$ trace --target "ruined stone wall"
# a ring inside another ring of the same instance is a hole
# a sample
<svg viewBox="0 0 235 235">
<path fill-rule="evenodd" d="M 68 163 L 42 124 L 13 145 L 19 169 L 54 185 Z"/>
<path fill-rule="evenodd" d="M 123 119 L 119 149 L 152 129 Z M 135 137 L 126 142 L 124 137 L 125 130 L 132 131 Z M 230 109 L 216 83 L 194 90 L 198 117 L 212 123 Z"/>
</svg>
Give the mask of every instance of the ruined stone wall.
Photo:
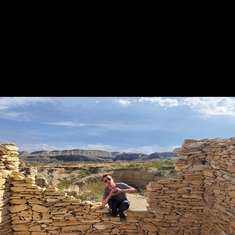
<svg viewBox="0 0 235 235">
<path fill-rule="evenodd" d="M 149 192 L 148 197 L 149 208 L 148 210 L 156 215 L 156 219 L 159 223 L 159 228 L 160 234 L 164 235 L 177 234 L 177 235 L 186 234 L 198 235 L 201 234 L 203 215 L 203 210 L 206 204 L 204 198 L 204 177 L 203 172 L 206 160 L 206 154 L 203 150 L 204 144 L 203 146 L 204 141 L 197 141 L 185 140 L 182 148 L 173 150 L 177 153 L 178 158 L 175 163 L 175 169 L 180 171 L 179 172 L 176 178 L 164 179 L 155 182 L 151 182 L 147 187 Z"/>
<path fill-rule="evenodd" d="M 207 154 L 207 163 L 203 172 L 205 177 L 204 183 L 205 187 L 205 198 L 206 206 L 203 211 L 204 213 L 202 229 L 202 235 L 210 235 L 214 234 L 229 235 L 235 234 L 235 138 L 232 138 L 228 140 L 216 140 L 209 145 L 204 148 L 204 150 Z"/>
<path fill-rule="evenodd" d="M 178 157 L 175 163 L 175 168 L 180 171 L 176 178 L 161 180 L 156 182 L 152 182 L 147 186 L 149 193 L 148 197 L 149 211 L 156 214 L 156 218 L 159 222 L 157 225 L 162 234 L 168 235 L 171 234 L 190 234 L 195 235 L 199 234 L 206 235 L 235 235 L 235 138 L 224 139 L 216 138 L 217 139 L 189 140 L 185 140 L 181 148 L 174 150 Z"/>
<path fill-rule="evenodd" d="M 10 184 L 10 176 L 13 170 L 14 171 L 18 171 L 19 164 L 18 153 L 18 148 L 13 144 L 2 144 L 4 145 L 0 145 L 0 234 L 3 235 L 9 235 L 13 234 L 13 231 L 11 225 L 11 216 L 9 212 L 10 204 L 10 200 L 9 200 L 11 195 Z"/>
<path fill-rule="evenodd" d="M 219 139 L 185 140 L 182 147 L 174 150 L 178 157 L 175 163 L 175 168 L 180 171 L 175 178 L 163 179 L 147 184 L 148 196 L 147 201 L 149 205 L 145 211 L 127 211 L 126 223 L 120 221 L 118 217 L 114 218 L 107 216 L 108 208 L 102 208 L 101 204 L 88 201 L 82 201 L 73 198 L 52 188 L 41 188 L 35 184 L 35 177 L 26 176 L 18 171 L 19 163 L 15 144 L 0 145 L 0 222 L 0 235 L 48 235 L 57 234 L 61 235 L 98 234 L 114 234 L 177 235 L 218 235 L 235 235 L 235 138 Z"/>
</svg>

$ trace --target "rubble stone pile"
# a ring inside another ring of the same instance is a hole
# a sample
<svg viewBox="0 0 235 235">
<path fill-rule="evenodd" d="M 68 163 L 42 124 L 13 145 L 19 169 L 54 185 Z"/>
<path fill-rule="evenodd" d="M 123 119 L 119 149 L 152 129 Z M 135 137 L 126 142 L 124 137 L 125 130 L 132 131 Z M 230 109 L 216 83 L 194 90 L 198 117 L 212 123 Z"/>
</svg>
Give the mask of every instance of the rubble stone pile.
<svg viewBox="0 0 235 235">
<path fill-rule="evenodd" d="M 146 211 L 128 210 L 126 222 L 120 221 L 118 217 L 108 217 L 109 207 L 102 208 L 100 202 L 82 201 L 59 191 L 55 188 L 43 188 L 35 184 L 35 171 L 27 175 L 19 171 L 18 147 L 13 143 L 0 145 L 0 235 L 86 235 L 98 234 L 163 235 L 235 235 L 235 137 L 227 139 L 212 139 L 194 140 L 186 139 L 181 147 L 174 150 L 178 157 L 175 163 L 175 169 L 179 171 L 175 178 L 168 178 L 149 183 L 146 187 L 148 191 Z"/>
</svg>

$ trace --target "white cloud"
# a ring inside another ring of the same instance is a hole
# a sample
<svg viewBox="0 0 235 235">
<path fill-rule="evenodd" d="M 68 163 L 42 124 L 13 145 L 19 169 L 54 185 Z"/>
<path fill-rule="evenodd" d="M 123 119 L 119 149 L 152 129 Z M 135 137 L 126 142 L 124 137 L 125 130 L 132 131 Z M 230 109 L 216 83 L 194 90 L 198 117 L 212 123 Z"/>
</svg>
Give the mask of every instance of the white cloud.
<svg viewBox="0 0 235 235">
<path fill-rule="evenodd" d="M 171 107 L 179 106 L 181 104 L 176 100 L 178 99 L 168 98 L 155 97 L 147 98 L 143 97 L 139 99 L 139 102 L 150 102 L 156 105 L 162 106 Z"/>
<path fill-rule="evenodd" d="M 190 107 L 192 110 L 196 111 L 205 116 L 213 116 L 217 115 L 220 116 L 222 115 L 235 116 L 235 99 L 232 97 L 196 97 L 192 98 L 184 98 L 182 104 L 182 105 L 186 105 Z"/>
<path fill-rule="evenodd" d="M 119 100 L 116 100 L 114 101 L 118 103 L 122 106 L 127 107 L 131 104 L 129 100 L 125 99 L 117 99 Z"/>
<path fill-rule="evenodd" d="M 32 103 L 39 102 L 51 101 L 50 100 L 50 98 L 44 97 L 0 97 L 0 110 L 9 109 L 7 108 L 18 106 L 26 106 Z"/>
<path fill-rule="evenodd" d="M 139 99 L 139 102 L 149 102 L 154 104 L 158 106 L 166 107 L 187 106 L 194 111 L 204 115 L 205 116 L 215 116 L 215 115 L 219 116 L 226 115 L 231 116 L 235 116 L 235 98 L 233 97 L 187 97 L 185 98 L 181 97 L 173 98 L 151 97 L 144 97 Z"/>
<path fill-rule="evenodd" d="M 55 125 L 66 126 L 71 126 L 75 127 L 82 126 L 88 126 L 88 124 L 79 123 L 73 122 L 56 122 L 52 123 L 44 123 L 47 124 Z"/>
<path fill-rule="evenodd" d="M 37 144 L 33 143 L 35 144 L 22 144 L 18 146 L 20 150 L 21 151 L 32 152 L 32 149 L 34 149 L 33 152 L 36 151 L 41 151 L 41 150 L 45 151 L 60 150 L 57 147 L 46 144 L 40 143 L 42 144 Z"/>
<path fill-rule="evenodd" d="M 113 147 L 108 145 L 98 145 L 88 144 L 87 146 L 82 149 L 98 150 L 107 151 L 113 152 L 112 151 Z"/>
</svg>

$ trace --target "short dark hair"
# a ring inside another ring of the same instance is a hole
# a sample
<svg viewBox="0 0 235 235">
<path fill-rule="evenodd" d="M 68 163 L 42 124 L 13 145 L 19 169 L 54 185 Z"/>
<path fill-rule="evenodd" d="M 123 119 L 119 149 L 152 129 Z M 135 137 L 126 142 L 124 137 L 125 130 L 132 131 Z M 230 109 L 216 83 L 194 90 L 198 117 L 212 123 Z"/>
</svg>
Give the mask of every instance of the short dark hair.
<svg viewBox="0 0 235 235">
<path fill-rule="evenodd" d="M 103 182 L 103 178 L 107 176 L 111 176 L 108 174 L 104 174 L 101 179 Z"/>
</svg>

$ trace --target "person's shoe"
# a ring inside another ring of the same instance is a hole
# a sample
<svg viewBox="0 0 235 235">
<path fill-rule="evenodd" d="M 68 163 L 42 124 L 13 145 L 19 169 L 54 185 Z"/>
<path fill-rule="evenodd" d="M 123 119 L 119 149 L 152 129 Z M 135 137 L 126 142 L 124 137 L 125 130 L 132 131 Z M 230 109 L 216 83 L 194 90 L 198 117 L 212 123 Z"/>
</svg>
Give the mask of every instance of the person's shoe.
<svg viewBox="0 0 235 235">
<path fill-rule="evenodd" d="M 123 214 L 118 215 L 120 216 L 120 221 L 121 221 L 125 222 L 126 220 L 126 215 L 122 213 Z"/>
<path fill-rule="evenodd" d="M 117 213 L 118 214 L 116 209 L 112 209 L 111 216 L 113 217 L 117 217 Z"/>
<path fill-rule="evenodd" d="M 117 217 L 117 214 L 115 213 L 110 212 L 106 215 L 109 217 Z"/>
<path fill-rule="evenodd" d="M 112 211 L 111 216 L 113 217 L 117 217 L 117 213 L 113 213 Z"/>
</svg>

